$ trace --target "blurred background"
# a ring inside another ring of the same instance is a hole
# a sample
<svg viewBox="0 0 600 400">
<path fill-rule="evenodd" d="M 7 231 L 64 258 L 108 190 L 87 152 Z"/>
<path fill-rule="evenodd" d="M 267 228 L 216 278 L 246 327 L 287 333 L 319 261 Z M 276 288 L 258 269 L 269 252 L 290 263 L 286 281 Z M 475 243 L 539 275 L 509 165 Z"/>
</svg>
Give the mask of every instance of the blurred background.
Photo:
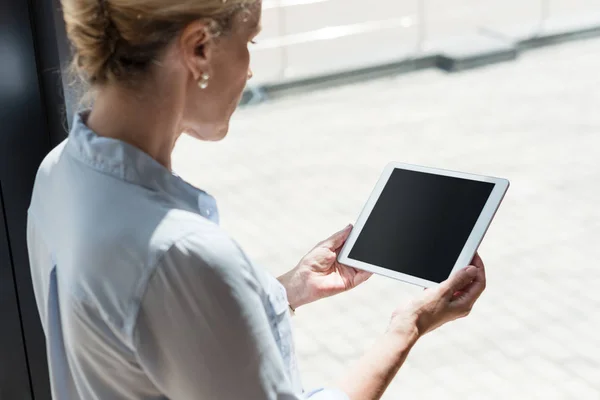
<svg viewBox="0 0 600 400">
<path fill-rule="evenodd" d="M 318 242 L 357 218 L 385 164 L 392 160 L 508 178 L 513 183 L 479 251 L 487 265 L 488 288 L 470 316 L 432 333 L 417 344 L 384 399 L 600 399 L 600 112 L 600 39 L 589 39 L 519 53 L 517 60 L 450 74 L 434 68 L 370 79 L 367 73 L 351 84 L 292 93 L 238 110 L 226 141 L 208 144 L 182 138 L 175 151 L 175 167 L 182 176 L 216 196 L 219 203 L 223 227 L 237 239 L 253 260 L 278 275 L 290 269 Z M 469 39 L 493 30 L 514 37 L 580 27 L 600 10 L 599 1 L 554 1 L 546 2 L 488 1 L 314 1 L 265 2 L 263 34 L 258 37 L 252 60 L 256 86 L 391 62 L 453 43 L 469 43 Z M 300 366 L 306 388 L 333 384 L 385 329 L 392 311 L 422 290 L 387 278 L 376 276 L 353 291 L 300 308 L 294 320 Z"/>
<path fill-rule="evenodd" d="M 356 219 L 387 162 L 398 161 L 507 178 L 513 183 L 479 250 L 487 266 L 488 288 L 469 317 L 433 332 L 419 342 L 383 398 L 388 399 L 600 399 L 600 63 L 600 0 L 374 0 L 264 0 L 263 31 L 252 48 L 253 77 L 225 141 L 205 144 L 183 137 L 175 148 L 174 167 L 180 175 L 217 197 L 223 226 L 257 263 L 278 276 L 292 268 L 315 244 Z M 43 156 L 66 135 L 77 100 L 60 72 L 70 59 L 58 0 L 0 1 L 0 318 L 0 400 L 49 399 L 44 339 L 31 289 L 24 228 L 33 177 Z M 300 308 L 294 318 L 296 345 L 305 388 L 330 385 L 385 331 L 392 311 L 422 290 L 391 279 L 373 276 L 367 283 L 347 293 Z"/>
<path fill-rule="evenodd" d="M 486 39 L 504 39 L 511 41 L 596 25 L 600 20 L 600 0 L 531 0 L 527 1 L 509 0 L 379 0 L 366 3 L 360 0 L 263 0 L 263 30 L 254 49 L 253 63 L 255 74 L 252 85 L 277 83 L 389 63 L 435 53 L 457 43 L 467 47 Z"/>
</svg>

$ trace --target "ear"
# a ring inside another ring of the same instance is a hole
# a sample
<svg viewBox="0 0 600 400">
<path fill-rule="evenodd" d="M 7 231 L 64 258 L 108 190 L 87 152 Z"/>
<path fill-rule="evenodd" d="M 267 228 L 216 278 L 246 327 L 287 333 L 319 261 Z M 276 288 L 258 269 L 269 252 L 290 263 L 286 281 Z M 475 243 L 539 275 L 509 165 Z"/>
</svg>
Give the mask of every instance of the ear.
<svg viewBox="0 0 600 400">
<path fill-rule="evenodd" d="M 214 41 L 209 29 L 209 23 L 205 20 L 197 20 L 187 25 L 184 29 L 180 36 L 179 41 L 180 52 L 183 58 L 184 65 L 190 72 L 195 81 L 199 80 L 203 73 L 211 74 L 210 67 L 212 51 L 213 51 Z"/>
</svg>

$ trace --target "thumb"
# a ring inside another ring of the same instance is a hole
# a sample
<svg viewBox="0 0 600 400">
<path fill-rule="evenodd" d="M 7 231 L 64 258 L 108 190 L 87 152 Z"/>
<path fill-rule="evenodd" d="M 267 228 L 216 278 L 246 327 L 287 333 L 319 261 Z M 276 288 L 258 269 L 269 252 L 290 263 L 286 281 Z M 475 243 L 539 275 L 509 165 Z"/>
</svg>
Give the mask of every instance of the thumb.
<svg viewBox="0 0 600 400">
<path fill-rule="evenodd" d="M 465 288 L 474 280 L 477 274 L 478 268 L 471 265 L 455 273 L 442 284 L 444 293 L 452 295 L 452 294 Z"/>
<path fill-rule="evenodd" d="M 350 224 L 340 231 L 337 232 L 322 242 L 323 245 L 332 250 L 336 250 L 345 242 L 349 235 L 352 229 L 352 224 Z"/>
</svg>

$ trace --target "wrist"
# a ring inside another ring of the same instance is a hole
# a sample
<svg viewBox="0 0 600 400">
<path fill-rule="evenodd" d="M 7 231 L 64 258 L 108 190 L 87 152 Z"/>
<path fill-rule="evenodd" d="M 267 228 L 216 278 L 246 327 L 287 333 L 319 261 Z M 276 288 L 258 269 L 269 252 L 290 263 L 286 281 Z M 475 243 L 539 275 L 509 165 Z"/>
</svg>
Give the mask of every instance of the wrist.
<svg viewBox="0 0 600 400">
<path fill-rule="evenodd" d="M 403 348 L 410 349 L 415 345 L 421 336 L 419 335 L 418 331 L 415 326 L 414 329 L 399 331 L 387 331 L 384 336 L 388 337 L 390 341 L 391 340 L 399 344 L 399 347 Z"/>
<path fill-rule="evenodd" d="M 302 284 L 302 278 L 296 267 L 283 275 L 277 278 L 279 282 L 283 285 L 286 291 L 288 302 L 292 309 L 296 310 L 299 307 L 309 302 L 304 299 L 305 294 L 306 294 Z"/>
<path fill-rule="evenodd" d="M 386 334 L 397 339 L 408 342 L 411 346 L 424 334 L 419 330 L 418 316 L 411 313 L 403 315 L 394 314 L 391 321 Z"/>
</svg>

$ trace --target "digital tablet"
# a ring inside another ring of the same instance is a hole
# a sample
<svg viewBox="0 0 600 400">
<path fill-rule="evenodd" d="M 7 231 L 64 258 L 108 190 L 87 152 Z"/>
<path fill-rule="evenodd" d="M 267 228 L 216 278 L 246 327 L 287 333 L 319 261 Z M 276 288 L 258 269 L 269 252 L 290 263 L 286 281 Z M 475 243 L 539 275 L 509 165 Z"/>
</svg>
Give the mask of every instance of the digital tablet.
<svg viewBox="0 0 600 400">
<path fill-rule="evenodd" d="M 386 167 L 361 213 L 350 235 L 339 254 L 338 261 L 343 264 L 424 287 L 432 287 L 446 280 L 453 272 L 468 266 L 481 242 L 509 186 L 509 181 L 504 179 L 400 163 L 390 163 Z"/>
</svg>

